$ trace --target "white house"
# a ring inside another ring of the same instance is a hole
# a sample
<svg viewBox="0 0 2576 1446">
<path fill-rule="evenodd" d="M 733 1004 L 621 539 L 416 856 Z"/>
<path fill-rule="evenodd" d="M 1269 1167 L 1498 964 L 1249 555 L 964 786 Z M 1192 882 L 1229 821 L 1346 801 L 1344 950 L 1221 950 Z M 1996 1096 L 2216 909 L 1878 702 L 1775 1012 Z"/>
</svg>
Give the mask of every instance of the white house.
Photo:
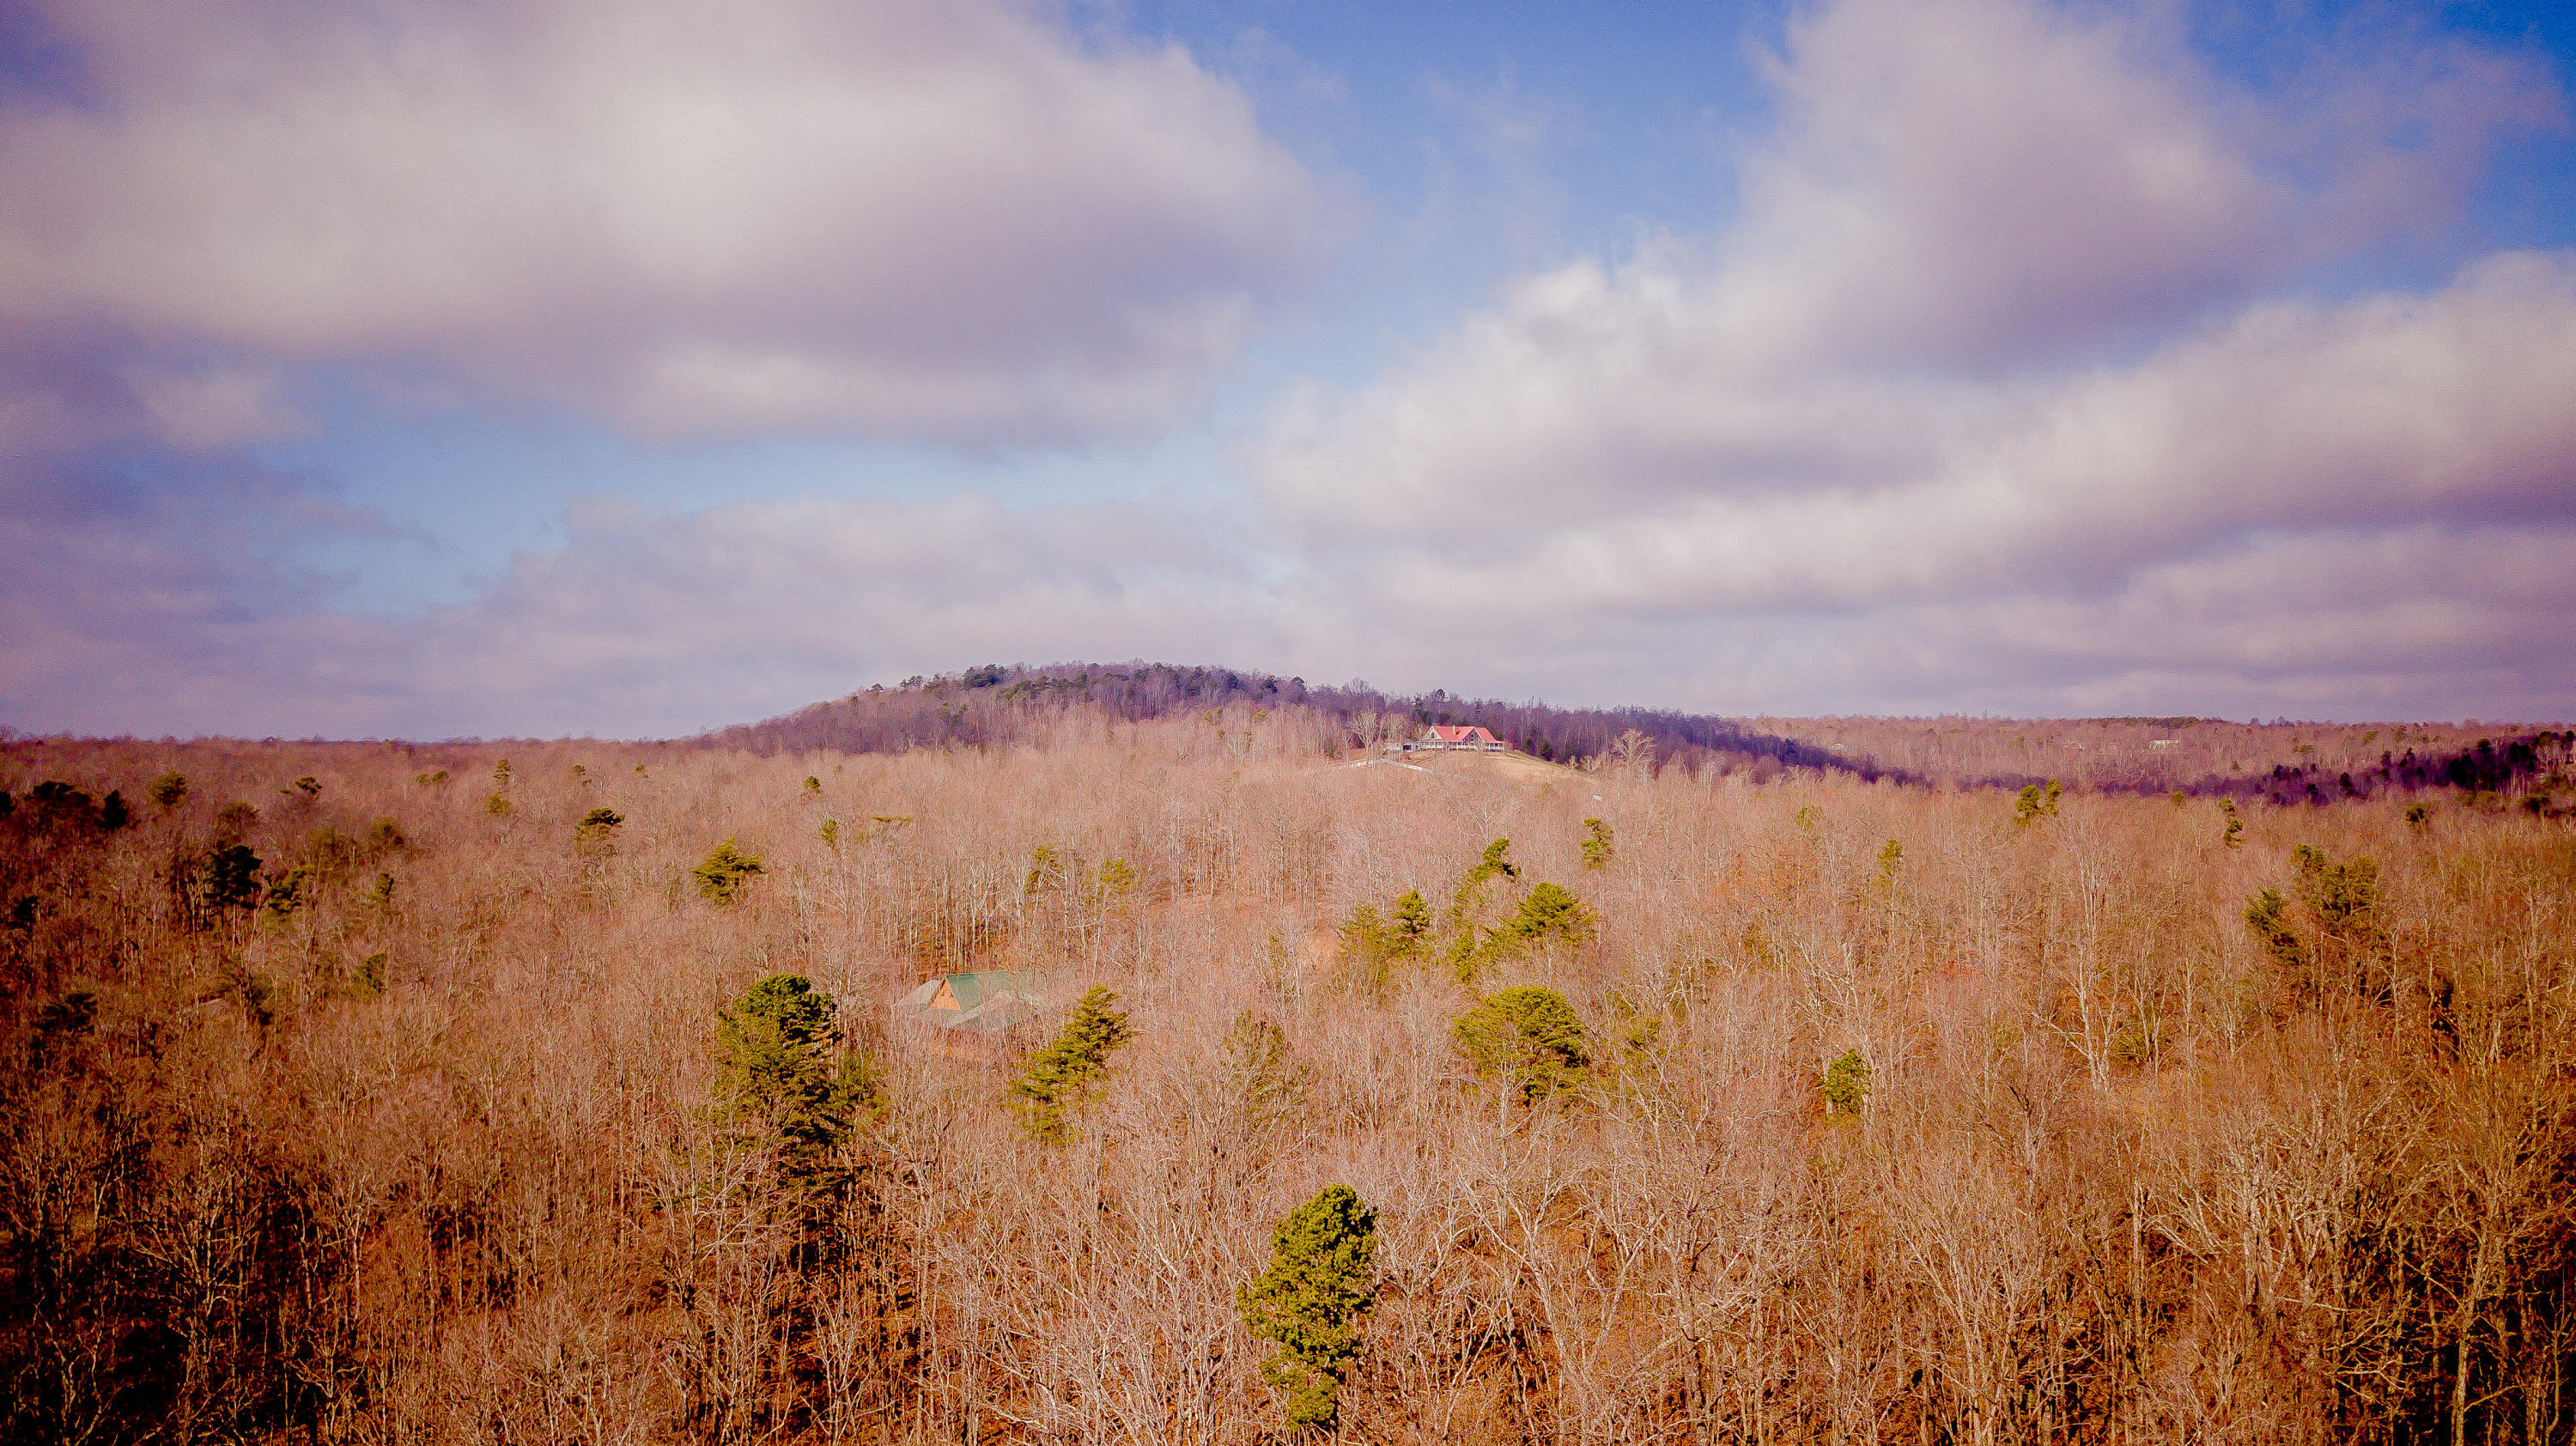
<svg viewBox="0 0 2576 1446">
<path fill-rule="evenodd" d="M 1383 750 L 1392 753 L 1419 751 L 1478 751 L 1495 752 L 1508 751 L 1505 744 L 1483 725 L 1432 725 L 1417 739 L 1409 741 L 1389 741 L 1383 745 Z"/>
</svg>

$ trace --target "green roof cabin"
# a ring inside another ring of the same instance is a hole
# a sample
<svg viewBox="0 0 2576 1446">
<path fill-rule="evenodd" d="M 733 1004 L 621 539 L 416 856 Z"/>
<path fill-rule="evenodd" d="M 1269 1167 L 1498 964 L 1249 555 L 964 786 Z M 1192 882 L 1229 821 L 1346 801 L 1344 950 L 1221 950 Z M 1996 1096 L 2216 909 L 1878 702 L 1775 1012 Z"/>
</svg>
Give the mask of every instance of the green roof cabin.
<svg viewBox="0 0 2576 1446">
<path fill-rule="evenodd" d="M 931 1031 L 942 1053 L 959 1058 L 987 1059 L 1018 1047 L 1017 1030 L 1037 1017 L 1043 1004 L 1038 976 L 1026 972 L 982 971 L 944 975 L 927 980 L 897 1000 L 891 1009 L 896 1018 Z"/>
</svg>

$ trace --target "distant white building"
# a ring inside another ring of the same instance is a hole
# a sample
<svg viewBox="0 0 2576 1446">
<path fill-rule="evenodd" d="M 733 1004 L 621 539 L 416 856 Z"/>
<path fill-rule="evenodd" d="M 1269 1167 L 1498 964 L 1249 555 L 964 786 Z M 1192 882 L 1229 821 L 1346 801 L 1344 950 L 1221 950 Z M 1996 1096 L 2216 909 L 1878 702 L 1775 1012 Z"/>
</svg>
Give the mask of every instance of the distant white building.
<svg viewBox="0 0 2576 1446">
<path fill-rule="evenodd" d="M 1496 752 L 1508 751 L 1506 745 L 1483 725 L 1431 725 L 1418 739 L 1407 741 L 1390 741 L 1382 745 L 1383 751 L 1393 753 L 1420 751 L 1473 751 Z"/>
</svg>

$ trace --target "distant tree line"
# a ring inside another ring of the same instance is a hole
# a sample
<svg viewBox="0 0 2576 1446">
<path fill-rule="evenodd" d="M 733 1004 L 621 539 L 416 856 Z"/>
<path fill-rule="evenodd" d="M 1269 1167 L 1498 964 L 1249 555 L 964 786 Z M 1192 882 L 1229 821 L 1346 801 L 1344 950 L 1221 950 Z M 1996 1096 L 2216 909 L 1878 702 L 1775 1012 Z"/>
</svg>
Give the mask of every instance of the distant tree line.
<svg viewBox="0 0 2576 1446">
<path fill-rule="evenodd" d="M 2376 766 L 2341 768 L 2315 763 L 2281 764 L 2243 775 L 2208 775 L 2171 790 L 2186 796 L 2262 801 L 2281 806 L 2373 798 L 2446 788 L 2466 793 L 2523 794 L 2530 810 L 2558 815 L 2566 810 L 2549 796 L 2549 788 L 2576 759 L 2576 729 L 2533 731 L 2452 750 L 2382 752 Z M 2161 781 L 2145 777 L 2105 782 L 2101 791 L 2149 795 L 2166 791 Z M 2005 774 L 1976 779 L 1971 786 L 2032 787 L 2039 781 L 2027 775 Z"/>
</svg>

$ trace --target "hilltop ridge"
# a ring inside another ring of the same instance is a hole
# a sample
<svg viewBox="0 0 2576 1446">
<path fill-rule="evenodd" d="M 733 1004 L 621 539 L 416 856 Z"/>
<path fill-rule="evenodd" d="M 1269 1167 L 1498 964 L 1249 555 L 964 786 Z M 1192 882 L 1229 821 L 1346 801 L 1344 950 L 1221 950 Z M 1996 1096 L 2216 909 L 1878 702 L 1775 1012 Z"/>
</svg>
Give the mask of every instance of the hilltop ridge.
<svg viewBox="0 0 2576 1446">
<path fill-rule="evenodd" d="M 1915 785 L 2016 788 L 2053 779 L 2101 791 L 2257 799 L 2285 805 L 2433 789 L 2498 792 L 2576 790 L 2567 773 L 2576 730 L 2457 723 L 2345 724 L 2174 716 L 2033 720 L 1952 716 L 1933 718 L 1738 718 L 1641 707 L 1588 708 L 1465 697 L 1440 689 L 1410 695 L 1385 692 L 1359 680 L 1331 686 L 1245 668 L 1138 662 L 985 665 L 865 689 L 766 720 L 712 731 L 690 742 L 766 755 L 807 751 L 887 753 L 926 747 L 994 747 L 1027 742 L 1084 715 L 1112 725 L 1185 715 L 1298 710 L 1315 719 L 1320 747 L 1335 755 L 1365 749 L 1435 724 L 1479 723 L 1530 758 L 1581 767 L 1629 753 L 1650 767 L 1749 772 L 1759 780 L 1790 769 Z"/>
<path fill-rule="evenodd" d="M 1223 666 L 1135 663 L 991 664 L 862 690 L 768 720 L 711 731 L 695 741 L 762 754 L 817 749 L 875 753 L 942 745 L 986 746 L 1014 742 L 1074 709 L 1123 723 L 1231 708 L 1306 709 L 1340 726 L 1348 748 L 1360 748 L 1440 723 L 1481 722 L 1516 750 L 1547 761 L 1573 764 L 1610 756 L 1627 733 L 1652 743 L 1659 763 L 1731 763 L 1754 768 L 1807 768 L 1875 779 L 1895 772 L 1826 748 L 1719 717 L 1644 708 L 1562 708 L 1542 703 L 1463 698 L 1438 689 L 1418 695 L 1389 694 L 1358 681 L 1338 686 Z"/>
</svg>

